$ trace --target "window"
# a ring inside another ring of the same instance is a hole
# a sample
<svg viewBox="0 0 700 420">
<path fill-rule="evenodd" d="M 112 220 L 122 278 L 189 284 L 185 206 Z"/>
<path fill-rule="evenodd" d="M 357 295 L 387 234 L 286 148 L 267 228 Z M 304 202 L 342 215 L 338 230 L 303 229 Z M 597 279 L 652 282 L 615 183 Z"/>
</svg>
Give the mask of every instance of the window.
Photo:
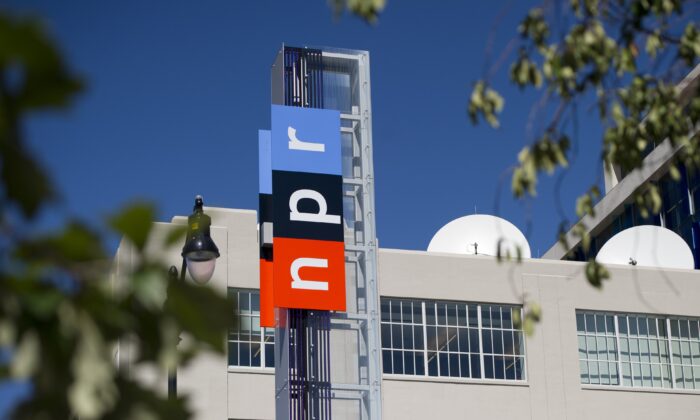
<svg viewBox="0 0 700 420">
<path fill-rule="evenodd" d="M 521 307 L 438 301 L 429 301 L 389 298 L 381 298 L 381 334 L 384 373 L 423 376 L 485 379 L 525 380 L 524 338 L 522 330 L 515 328 L 513 322 L 513 311 L 521 313 Z"/>
<path fill-rule="evenodd" d="M 700 340 L 698 319 L 629 314 L 616 314 L 578 311 L 576 315 L 581 383 L 586 384 L 654 388 L 700 389 Z"/>
<path fill-rule="evenodd" d="M 235 323 L 228 337 L 228 365 L 240 367 L 274 367 L 274 329 L 260 327 L 260 312 L 259 291 L 253 290 L 228 288 L 228 297 L 234 301 L 234 311 Z"/>
</svg>

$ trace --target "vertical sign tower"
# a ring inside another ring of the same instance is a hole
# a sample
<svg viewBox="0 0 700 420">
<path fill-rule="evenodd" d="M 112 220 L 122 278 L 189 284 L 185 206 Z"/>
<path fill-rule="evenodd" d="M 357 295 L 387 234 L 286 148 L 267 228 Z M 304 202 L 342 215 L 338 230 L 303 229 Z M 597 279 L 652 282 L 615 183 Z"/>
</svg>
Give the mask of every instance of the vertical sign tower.
<svg viewBox="0 0 700 420">
<path fill-rule="evenodd" d="M 275 402 L 277 419 L 331 419 L 331 409 L 336 418 L 381 419 L 381 361 L 378 289 L 376 279 L 376 235 L 374 219 L 374 183 L 372 156 L 369 56 L 366 51 L 282 47 L 272 67 L 272 131 L 260 134 L 261 166 L 261 179 L 260 220 L 261 242 L 261 303 L 274 302 L 276 389 Z M 264 194 L 263 189 L 272 191 L 270 198 Z"/>
</svg>

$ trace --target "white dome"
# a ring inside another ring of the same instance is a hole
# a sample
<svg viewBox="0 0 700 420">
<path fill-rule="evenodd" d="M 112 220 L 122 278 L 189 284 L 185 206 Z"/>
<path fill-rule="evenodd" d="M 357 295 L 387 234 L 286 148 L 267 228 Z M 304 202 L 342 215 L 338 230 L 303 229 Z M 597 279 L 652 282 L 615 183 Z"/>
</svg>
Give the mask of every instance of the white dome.
<svg viewBox="0 0 700 420">
<path fill-rule="evenodd" d="M 514 258 L 517 254 L 516 248 L 520 246 L 521 258 L 531 258 L 530 247 L 525 237 L 520 230 L 507 220 L 495 216 L 478 214 L 461 217 L 450 222 L 441 228 L 433 237 L 428 247 L 428 252 L 437 252 L 474 255 L 474 254 L 496 256 L 498 252 L 499 241 L 501 248 L 501 257 L 509 253 Z"/>
<path fill-rule="evenodd" d="M 651 225 L 642 225 L 623 230 L 608 240 L 599 251 L 596 257 L 596 261 L 603 264 L 630 264 L 630 258 L 639 266 L 687 269 L 694 269 L 694 259 L 691 249 L 683 239 L 673 231 L 662 227 Z"/>
</svg>

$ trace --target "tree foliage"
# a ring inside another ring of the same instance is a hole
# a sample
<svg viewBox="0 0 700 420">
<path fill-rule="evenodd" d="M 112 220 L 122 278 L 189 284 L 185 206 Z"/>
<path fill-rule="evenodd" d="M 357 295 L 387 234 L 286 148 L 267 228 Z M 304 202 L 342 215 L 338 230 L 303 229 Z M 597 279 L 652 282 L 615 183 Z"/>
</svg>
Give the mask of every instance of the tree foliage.
<svg viewBox="0 0 700 420">
<path fill-rule="evenodd" d="M 677 84 L 698 62 L 700 55 L 700 31 L 697 24 L 698 3 L 691 0 L 572 0 L 565 1 L 546 1 L 530 10 L 517 27 L 520 47 L 510 66 L 510 82 L 522 89 L 530 88 L 541 91 L 548 103 L 556 105 L 556 112 L 545 117 L 546 123 L 534 141 L 520 151 L 512 176 L 512 193 L 518 198 L 536 195 L 538 178 L 543 171 L 549 174 L 568 166 L 571 131 L 576 129 L 566 122 L 574 118 L 582 105 L 593 105 L 604 128 L 601 156 L 606 172 L 616 168 L 625 174 L 642 167 L 645 156 L 652 147 L 666 140 L 677 151 L 668 171 L 675 181 L 679 179 L 681 165 L 691 171 L 700 170 L 700 136 L 697 129 L 700 119 L 700 96 L 696 90 L 682 97 Z M 489 76 L 475 82 L 466 111 L 473 125 L 484 119 L 492 128 L 498 128 L 500 115 L 504 110 L 505 100 L 492 85 L 492 70 Z M 661 198 L 657 185 L 648 181 L 635 192 L 633 199 L 643 218 L 661 211 Z M 337 0 L 333 3 L 341 9 L 344 5 L 361 18 L 374 22 L 385 2 Z M 591 240 L 588 227 L 580 220 L 571 227 L 566 220 L 560 226 L 559 240 L 567 250 L 566 233 L 569 229 L 587 251 Z M 595 214 L 594 207 L 600 195 L 595 184 L 576 201 L 576 213 L 579 218 Z M 596 288 L 610 275 L 605 268 L 590 258 L 585 271 L 588 281 Z M 355 8 L 358 3 L 369 5 L 380 3 L 380 8 Z"/>
<path fill-rule="evenodd" d="M 84 82 L 69 69 L 58 50 L 36 19 L 15 17 L 5 12 L 0 13 L 0 350 L 10 355 L 0 362 L 0 380 L 29 381 L 32 395 L 14 411 L 14 418 L 29 419 L 79 418 L 83 419 L 168 418 L 187 418 L 190 414 L 185 397 L 169 400 L 116 368 L 114 357 L 117 343 L 126 341 L 138 344 L 138 357 L 131 368 L 132 372 L 148 365 L 157 368 L 163 375 L 176 365 L 185 363 L 201 350 L 224 352 L 224 339 L 232 314 L 228 301 L 210 289 L 185 283 L 169 282 L 166 269 L 147 255 L 144 250 L 156 210 L 149 204 L 137 203 L 110 217 L 107 225 L 134 245 L 139 263 L 122 279 L 117 289 L 111 281 L 111 263 L 97 231 L 78 220 L 69 221 L 61 230 L 40 234 L 31 234 L 39 212 L 59 198 L 49 176 L 29 151 L 22 124 L 33 112 L 58 110 L 69 106 L 84 87 Z M 171 235 L 162 246 L 169 246 L 183 236 Z M 193 338 L 177 346 L 181 333 Z"/>
<path fill-rule="evenodd" d="M 697 64 L 700 53 L 700 40 L 696 21 L 692 19 L 695 4 L 678 0 L 572 0 L 561 14 L 555 15 L 552 1 L 530 10 L 518 27 L 521 47 L 510 68 L 510 81 L 520 87 L 540 90 L 557 106 L 554 114 L 546 117 L 545 127 L 532 144 L 522 149 L 512 176 L 512 190 L 515 197 L 535 196 L 538 176 L 543 172 L 551 173 L 568 165 L 571 125 L 566 124 L 583 105 L 593 105 L 604 128 L 601 157 L 607 171 L 617 168 L 625 174 L 642 166 L 644 158 L 652 146 L 668 140 L 672 147 L 680 149 L 669 171 L 677 180 L 679 172 L 676 166 L 681 164 L 694 171 L 700 162 L 699 137 L 696 130 L 700 117 L 700 96 L 693 92 L 688 99 L 680 97 L 676 83 Z M 643 214 L 658 213 L 662 207 L 657 185 L 648 182 L 636 192 L 634 199 Z M 469 105 L 471 121 L 477 122 L 480 115 L 492 126 L 497 126 L 499 110 L 474 100 L 473 93 Z M 576 211 L 579 218 L 595 214 L 594 207 L 600 195 L 597 186 L 593 186 L 577 200 Z M 592 285 L 599 287 L 609 275 L 606 269 L 590 259 L 585 274 Z M 590 243 L 589 229 L 580 220 L 571 229 L 586 251 Z M 497 95 L 486 79 L 475 82 L 474 93 L 489 89 Z M 561 230 L 560 240 L 565 241 L 564 233 L 568 227 L 565 222 Z M 554 27 L 560 28 L 560 35 L 555 34 Z"/>
</svg>

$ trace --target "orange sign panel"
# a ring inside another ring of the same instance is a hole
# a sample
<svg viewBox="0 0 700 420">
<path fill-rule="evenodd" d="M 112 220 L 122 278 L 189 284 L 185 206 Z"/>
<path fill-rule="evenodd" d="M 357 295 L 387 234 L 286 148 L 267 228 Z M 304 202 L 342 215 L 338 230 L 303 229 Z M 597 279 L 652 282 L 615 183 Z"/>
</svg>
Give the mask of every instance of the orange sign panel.
<svg viewBox="0 0 700 420">
<path fill-rule="evenodd" d="M 306 239 L 299 239 L 276 237 L 274 245 L 275 250 L 273 270 L 274 307 L 290 308 L 345 311 L 346 307 L 345 290 L 345 269 L 344 246 L 343 242 Z"/>
</svg>

